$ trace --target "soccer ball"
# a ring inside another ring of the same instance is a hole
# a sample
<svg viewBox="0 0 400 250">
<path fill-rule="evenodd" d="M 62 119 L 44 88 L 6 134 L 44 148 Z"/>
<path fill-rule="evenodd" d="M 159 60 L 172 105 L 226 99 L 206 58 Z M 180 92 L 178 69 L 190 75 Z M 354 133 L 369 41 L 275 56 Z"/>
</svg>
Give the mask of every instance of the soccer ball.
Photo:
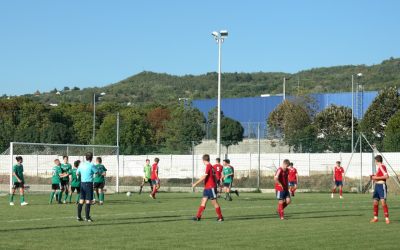
<svg viewBox="0 0 400 250">
<path fill-rule="evenodd" d="M 132 195 L 131 192 L 127 192 L 127 194 L 126 194 L 128 197 Z"/>
</svg>

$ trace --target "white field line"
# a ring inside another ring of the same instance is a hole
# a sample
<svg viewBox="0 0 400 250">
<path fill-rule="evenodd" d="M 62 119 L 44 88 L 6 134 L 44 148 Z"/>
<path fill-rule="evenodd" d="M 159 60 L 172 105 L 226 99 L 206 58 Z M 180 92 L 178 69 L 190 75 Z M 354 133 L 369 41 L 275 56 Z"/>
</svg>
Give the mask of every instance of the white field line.
<svg viewBox="0 0 400 250">
<path fill-rule="evenodd" d="M 192 212 L 196 212 L 199 210 L 178 210 L 174 211 L 163 211 L 143 212 L 131 213 L 109 214 L 95 215 L 91 215 L 91 217 L 117 216 L 134 215 L 156 214 L 163 213 L 171 213 Z M 321 205 L 342 204 L 348 204 L 373 203 L 370 201 L 363 201 L 359 202 L 342 202 L 322 203 L 318 203 L 296 204 L 292 204 L 287 207 L 295 207 L 299 206 L 302 208 L 308 206 Z M 27 219 L 15 220 L 1 221 L 0 222 L 1 223 L 23 222 L 34 221 L 55 220 L 68 219 L 76 219 L 76 216 L 71 216 L 67 217 L 44 218 Z M 244 207 L 222 208 L 222 210 L 241 209 L 250 209 L 271 208 L 275 208 L 278 206 L 275 205 L 271 206 L 258 206 Z M 318 208 L 342 208 L 344 207 L 326 206 L 322 207 L 318 206 Z M 358 207 L 373 207 L 371 206 L 360 206 Z M 391 207 L 400 207 L 400 206 L 388 206 Z"/>
</svg>

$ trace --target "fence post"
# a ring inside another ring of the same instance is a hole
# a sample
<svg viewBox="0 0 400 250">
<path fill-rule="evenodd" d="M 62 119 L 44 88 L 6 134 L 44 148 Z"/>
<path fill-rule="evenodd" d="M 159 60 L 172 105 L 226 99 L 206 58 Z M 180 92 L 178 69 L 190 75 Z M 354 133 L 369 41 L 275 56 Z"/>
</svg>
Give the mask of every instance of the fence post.
<svg viewBox="0 0 400 250">
<path fill-rule="evenodd" d="M 362 193 L 362 135 L 360 132 L 360 193 Z"/>
<path fill-rule="evenodd" d="M 308 166 L 309 164 L 308 169 L 308 176 L 310 176 L 310 165 L 311 167 L 310 158 L 310 153 L 308 154 L 309 156 L 309 162 Z"/>
<path fill-rule="evenodd" d="M 194 154 L 194 141 L 192 141 L 192 193 L 194 193 L 194 187 L 193 189 L 194 179 L 194 164 L 195 160 L 194 159 L 195 155 Z"/>
<path fill-rule="evenodd" d="M 260 190 L 260 173 L 261 175 L 260 170 L 260 124 L 258 124 L 258 170 L 257 185 L 258 190 Z"/>
<path fill-rule="evenodd" d="M 119 147 L 117 147 L 117 170 L 116 185 L 116 192 L 119 193 Z"/>
<path fill-rule="evenodd" d="M 251 152 L 249 155 L 249 163 L 250 161 L 249 168 L 249 179 L 251 176 Z"/>
<path fill-rule="evenodd" d="M 13 142 L 11 142 L 10 145 L 10 185 L 9 190 L 10 188 L 10 193 L 11 195 L 12 187 L 13 171 Z"/>
</svg>

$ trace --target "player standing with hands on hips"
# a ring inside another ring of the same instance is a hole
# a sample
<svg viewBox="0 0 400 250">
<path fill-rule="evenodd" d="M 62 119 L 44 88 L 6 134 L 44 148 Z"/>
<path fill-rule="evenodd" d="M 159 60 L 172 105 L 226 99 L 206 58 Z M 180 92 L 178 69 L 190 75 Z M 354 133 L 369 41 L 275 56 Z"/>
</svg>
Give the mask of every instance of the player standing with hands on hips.
<svg viewBox="0 0 400 250">
<path fill-rule="evenodd" d="M 343 167 L 340 166 L 341 162 L 337 160 L 336 165 L 334 172 L 333 178 L 335 185 L 332 192 L 331 197 L 334 198 L 334 194 L 337 187 L 339 186 L 339 188 L 340 198 L 344 198 L 342 196 L 342 190 L 343 182 L 347 182 L 345 180 L 345 173 Z"/>
<path fill-rule="evenodd" d="M 382 163 L 383 160 L 381 155 L 377 155 L 375 158 L 375 163 L 378 168 L 377 174 L 371 176 L 372 180 L 376 182 L 373 196 L 374 204 L 374 219 L 370 221 L 373 222 L 378 222 L 379 201 L 381 202 L 382 206 L 386 219 L 386 223 L 389 224 L 391 223 L 389 219 L 388 210 L 387 203 L 386 205 L 387 194 L 387 190 L 386 181 L 389 177 L 386 168 Z"/>
<path fill-rule="evenodd" d="M 80 175 L 81 177 L 81 186 L 80 190 L 81 194 L 80 201 L 78 205 L 78 214 L 77 221 L 83 221 L 82 216 L 81 218 L 81 213 L 84 201 L 86 200 L 86 205 L 85 209 L 86 217 L 85 221 L 88 222 L 93 222 L 93 221 L 90 216 L 90 208 L 91 204 L 90 203 L 92 199 L 93 195 L 93 176 L 94 174 L 99 175 L 99 172 L 95 165 L 91 163 L 93 157 L 92 153 L 88 152 L 87 154 L 86 152 L 86 162 L 81 163 L 76 173 Z"/>
</svg>

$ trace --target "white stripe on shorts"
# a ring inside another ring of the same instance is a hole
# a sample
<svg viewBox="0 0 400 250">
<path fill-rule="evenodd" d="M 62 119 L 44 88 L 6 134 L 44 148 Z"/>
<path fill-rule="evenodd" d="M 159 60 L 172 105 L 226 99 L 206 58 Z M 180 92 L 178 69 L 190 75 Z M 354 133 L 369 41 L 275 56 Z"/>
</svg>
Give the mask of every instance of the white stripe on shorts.
<svg viewBox="0 0 400 250">
<path fill-rule="evenodd" d="M 384 195 L 384 199 L 386 199 L 387 194 L 386 189 L 386 184 L 383 184 Z"/>
<path fill-rule="evenodd" d="M 213 187 L 212 189 L 213 197 L 215 200 L 216 196 L 215 191 Z"/>
<path fill-rule="evenodd" d="M 280 197 L 280 191 L 277 191 L 277 199 L 281 198 Z"/>
</svg>

